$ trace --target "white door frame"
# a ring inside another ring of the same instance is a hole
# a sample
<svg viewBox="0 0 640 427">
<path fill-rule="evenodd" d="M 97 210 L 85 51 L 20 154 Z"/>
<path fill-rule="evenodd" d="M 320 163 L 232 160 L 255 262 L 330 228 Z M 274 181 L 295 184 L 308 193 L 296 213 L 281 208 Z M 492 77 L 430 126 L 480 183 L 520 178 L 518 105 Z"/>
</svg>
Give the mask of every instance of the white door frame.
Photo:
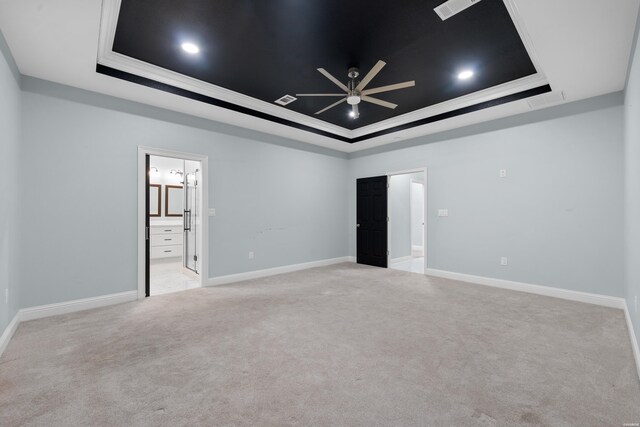
<svg viewBox="0 0 640 427">
<path fill-rule="evenodd" d="M 200 254 L 202 261 L 200 265 L 200 281 L 201 287 L 206 286 L 208 280 L 209 268 L 209 232 L 208 197 L 209 193 L 208 188 L 209 183 L 208 176 L 208 156 L 204 155 L 168 150 L 142 146 L 138 146 L 138 210 L 137 215 L 138 219 L 137 224 L 138 260 L 138 299 L 145 299 L 145 273 L 146 227 L 145 220 L 146 208 L 145 204 L 146 178 L 146 155 L 152 155 L 166 157 L 170 157 L 187 160 L 200 161 L 202 170 L 202 184 L 201 188 L 202 194 L 202 223 L 200 228 L 202 245 Z"/>
<path fill-rule="evenodd" d="M 409 183 L 410 189 L 410 212 L 411 230 L 413 236 L 413 220 L 414 222 L 413 213 L 413 209 L 415 202 L 413 195 L 413 184 L 420 184 L 423 188 L 423 196 L 424 198 L 425 186 L 424 180 L 418 180 L 412 178 Z M 426 226 L 426 213 L 423 206 L 422 216 L 421 220 L 423 229 L 423 237 L 424 239 L 424 229 Z M 424 256 L 425 251 L 424 246 L 426 246 L 423 238 L 422 252 Z M 411 253 L 413 256 L 413 244 L 411 241 Z"/>
<path fill-rule="evenodd" d="M 428 255 L 427 246 L 427 234 L 428 214 L 427 205 L 428 207 L 427 198 L 427 184 L 428 180 L 427 167 L 419 168 L 399 171 L 389 172 L 386 174 L 388 179 L 387 198 L 387 212 L 390 213 L 390 200 L 391 202 L 390 193 L 390 180 L 391 176 L 418 173 L 423 173 L 424 203 L 424 211 L 425 223 L 423 232 L 424 258 L 424 270 L 426 275 Z M 387 230 L 387 247 L 390 248 L 390 228 L 388 225 Z M 387 264 L 390 268 L 391 260 L 390 250 L 388 250 L 387 259 Z"/>
</svg>

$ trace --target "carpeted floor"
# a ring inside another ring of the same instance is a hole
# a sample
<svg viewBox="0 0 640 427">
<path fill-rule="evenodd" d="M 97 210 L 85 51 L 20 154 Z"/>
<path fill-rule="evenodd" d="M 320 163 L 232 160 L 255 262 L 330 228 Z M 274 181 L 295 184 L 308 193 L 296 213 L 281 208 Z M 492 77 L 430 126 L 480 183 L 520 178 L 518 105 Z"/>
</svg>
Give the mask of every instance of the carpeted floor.
<svg viewBox="0 0 640 427">
<path fill-rule="evenodd" d="M 640 422 L 640 387 L 622 311 L 396 271 L 342 264 L 213 288 L 201 288 L 111 307 L 23 323 L 0 360 L 0 426 L 36 425 L 45 426 L 175 426 L 460 426 L 493 425 L 614 426 Z"/>
</svg>

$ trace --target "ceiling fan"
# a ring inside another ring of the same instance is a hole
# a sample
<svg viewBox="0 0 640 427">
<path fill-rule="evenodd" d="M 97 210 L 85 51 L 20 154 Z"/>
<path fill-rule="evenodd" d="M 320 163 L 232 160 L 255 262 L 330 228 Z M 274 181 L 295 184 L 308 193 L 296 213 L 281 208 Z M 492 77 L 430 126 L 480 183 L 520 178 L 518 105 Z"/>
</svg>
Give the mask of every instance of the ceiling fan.
<svg viewBox="0 0 640 427">
<path fill-rule="evenodd" d="M 325 97 L 342 97 L 342 99 L 315 113 L 317 115 L 322 113 L 346 101 L 353 108 L 349 115 L 355 119 L 359 117 L 359 113 L 358 104 L 363 101 L 379 105 L 386 108 L 395 109 L 398 105 L 377 98 L 371 97 L 371 95 L 415 86 L 415 81 L 411 81 L 369 89 L 364 89 L 369 83 L 382 69 L 387 64 L 380 59 L 364 78 L 360 81 L 356 80 L 360 73 L 358 69 L 353 67 L 348 70 L 348 76 L 350 80 L 346 85 L 341 82 L 323 68 L 317 70 L 346 93 L 301 94 L 297 94 L 296 97 L 322 96 Z"/>
</svg>

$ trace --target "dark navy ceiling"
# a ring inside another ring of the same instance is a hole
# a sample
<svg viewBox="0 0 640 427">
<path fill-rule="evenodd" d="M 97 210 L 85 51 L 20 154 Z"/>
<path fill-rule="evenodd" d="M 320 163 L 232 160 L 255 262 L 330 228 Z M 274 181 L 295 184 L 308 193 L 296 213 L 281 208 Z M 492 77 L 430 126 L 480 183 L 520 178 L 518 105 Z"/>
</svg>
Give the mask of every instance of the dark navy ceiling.
<svg viewBox="0 0 640 427">
<path fill-rule="evenodd" d="M 316 70 L 322 67 L 346 84 L 348 67 L 359 66 L 362 78 L 379 59 L 388 64 L 369 84 L 367 89 L 415 79 L 416 87 L 373 95 L 380 99 L 398 104 L 395 110 L 367 103 L 360 103 L 360 117 L 356 120 L 349 117 L 350 107 L 345 103 L 318 116 L 313 114 L 340 98 L 300 98 L 284 108 L 305 114 L 348 129 L 354 129 L 534 74 L 536 70 L 502 0 L 484 0 L 444 22 L 432 10 L 444 0 L 268 0 L 122 0 L 113 47 L 115 52 L 271 103 L 286 94 L 327 92 L 336 93 L 341 91 Z M 202 49 L 198 55 L 189 55 L 180 48 L 185 41 L 196 43 Z M 473 69 L 476 75 L 468 81 L 459 81 L 456 76 L 462 69 Z"/>
</svg>

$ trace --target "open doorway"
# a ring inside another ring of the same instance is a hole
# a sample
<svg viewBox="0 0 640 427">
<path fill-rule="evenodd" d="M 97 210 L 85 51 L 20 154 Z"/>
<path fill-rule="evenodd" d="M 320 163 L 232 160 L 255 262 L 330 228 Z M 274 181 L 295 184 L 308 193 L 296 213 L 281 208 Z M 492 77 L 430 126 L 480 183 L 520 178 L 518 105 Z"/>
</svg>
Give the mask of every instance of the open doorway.
<svg viewBox="0 0 640 427">
<path fill-rule="evenodd" d="M 198 249 L 198 233 L 202 215 L 199 211 L 200 201 L 199 187 L 201 166 L 199 161 L 194 161 L 177 158 L 151 155 L 149 159 L 150 175 L 150 250 L 149 295 L 152 296 L 200 287 Z"/>
<path fill-rule="evenodd" d="M 426 197 L 425 172 L 421 170 L 389 175 L 389 195 L 388 199 L 389 221 L 388 235 L 389 245 L 389 268 L 423 274 L 426 268 L 426 254 L 425 203 Z"/>
<path fill-rule="evenodd" d="M 139 222 L 142 232 L 139 238 L 139 298 L 176 292 L 203 286 L 207 272 L 206 264 L 202 261 L 207 259 L 207 221 L 202 220 L 207 215 L 206 180 L 207 158 L 202 156 L 152 149 L 141 148 L 139 150 L 139 164 L 141 168 L 141 178 L 139 178 Z"/>
</svg>

